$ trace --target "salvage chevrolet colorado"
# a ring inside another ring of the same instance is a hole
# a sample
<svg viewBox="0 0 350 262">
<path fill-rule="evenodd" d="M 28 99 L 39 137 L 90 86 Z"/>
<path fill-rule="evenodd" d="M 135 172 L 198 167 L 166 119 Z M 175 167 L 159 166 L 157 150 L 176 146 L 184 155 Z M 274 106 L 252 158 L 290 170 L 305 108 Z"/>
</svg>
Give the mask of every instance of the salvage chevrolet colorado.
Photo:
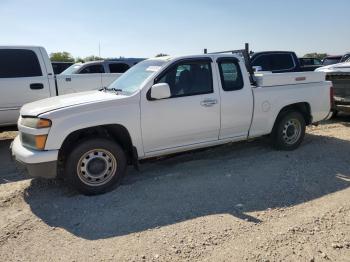
<svg viewBox="0 0 350 262">
<path fill-rule="evenodd" d="M 126 172 L 127 163 L 138 166 L 138 160 L 269 135 L 273 146 L 280 150 L 292 150 L 297 148 L 303 140 L 306 125 L 316 123 L 329 117 L 332 98 L 331 82 L 325 81 L 325 72 L 303 72 L 275 74 L 264 72 L 254 74 L 240 54 L 205 54 L 193 56 L 156 58 L 142 61 L 130 69 L 107 88 L 102 90 L 58 96 L 27 104 L 22 107 L 18 125 L 19 133 L 12 145 L 12 153 L 15 159 L 26 166 L 29 176 L 51 178 L 61 176 L 84 194 L 97 194 L 106 192 L 118 186 Z"/>
</svg>

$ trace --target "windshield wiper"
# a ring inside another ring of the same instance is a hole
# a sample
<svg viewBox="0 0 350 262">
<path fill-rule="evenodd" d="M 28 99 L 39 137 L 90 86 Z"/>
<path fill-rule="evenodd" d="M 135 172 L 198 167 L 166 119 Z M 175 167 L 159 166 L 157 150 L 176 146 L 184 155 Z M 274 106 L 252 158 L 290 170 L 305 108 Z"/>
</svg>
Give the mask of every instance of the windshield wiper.
<svg viewBox="0 0 350 262">
<path fill-rule="evenodd" d="M 119 92 L 123 92 L 123 90 L 122 89 L 112 88 L 102 87 L 104 88 L 99 89 L 99 91 L 104 91 L 105 92 L 109 91 L 113 91 L 117 93 Z"/>
<path fill-rule="evenodd" d="M 123 90 L 121 89 L 113 88 L 109 89 L 112 90 L 116 92 L 123 92 Z"/>
</svg>

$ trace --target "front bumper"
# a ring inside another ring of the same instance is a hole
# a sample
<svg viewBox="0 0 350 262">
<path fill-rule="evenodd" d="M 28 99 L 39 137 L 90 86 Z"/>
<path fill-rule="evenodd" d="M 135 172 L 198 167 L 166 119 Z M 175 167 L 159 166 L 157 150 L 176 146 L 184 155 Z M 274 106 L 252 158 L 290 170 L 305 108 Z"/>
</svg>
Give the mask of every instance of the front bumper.
<svg viewBox="0 0 350 262">
<path fill-rule="evenodd" d="M 29 149 L 23 146 L 20 140 L 19 136 L 17 136 L 12 143 L 10 147 L 12 158 L 24 166 L 27 171 L 28 176 L 31 177 L 56 178 L 57 174 L 57 168 L 58 150 L 41 151 Z"/>
</svg>

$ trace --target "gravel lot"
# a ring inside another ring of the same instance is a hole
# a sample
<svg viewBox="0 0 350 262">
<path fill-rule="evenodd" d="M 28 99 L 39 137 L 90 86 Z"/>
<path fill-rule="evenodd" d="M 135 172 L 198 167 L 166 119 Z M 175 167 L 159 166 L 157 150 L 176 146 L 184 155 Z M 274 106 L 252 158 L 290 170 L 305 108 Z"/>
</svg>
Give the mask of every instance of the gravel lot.
<svg viewBox="0 0 350 262">
<path fill-rule="evenodd" d="M 309 128 L 303 144 L 298 150 L 291 152 L 281 152 L 272 150 L 265 139 L 223 146 L 179 155 L 161 160 L 143 163 L 141 173 L 131 169 L 122 186 L 115 191 L 100 196 L 88 197 L 80 195 L 58 181 L 33 180 L 27 179 L 15 168 L 8 155 L 8 147 L 15 132 L 1 133 L 0 146 L 0 261 L 207 261 L 350 261 L 350 117 L 341 116 L 335 121 Z"/>
</svg>

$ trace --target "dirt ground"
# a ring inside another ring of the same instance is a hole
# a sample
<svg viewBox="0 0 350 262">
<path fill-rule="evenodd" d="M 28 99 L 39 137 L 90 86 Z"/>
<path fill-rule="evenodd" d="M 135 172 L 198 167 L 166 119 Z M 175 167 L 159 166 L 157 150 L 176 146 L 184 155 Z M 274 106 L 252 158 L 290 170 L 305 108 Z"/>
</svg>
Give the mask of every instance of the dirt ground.
<svg viewBox="0 0 350 262">
<path fill-rule="evenodd" d="M 116 190 L 104 195 L 92 197 L 81 196 L 58 181 L 33 180 L 27 179 L 15 167 L 8 154 L 8 147 L 15 132 L 2 133 L 0 144 L 0 261 L 311 261 L 350 261 L 350 117 L 341 116 L 335 121 L 309 128 L 304 141 L 300 148 L 292 152 L 273 151 L 265 139 L 223 146 L 184 154 L 156 161 L 150 161 L 141 165 L 141 173 L 130 169 L 123 185 Z"/>
</svg>

